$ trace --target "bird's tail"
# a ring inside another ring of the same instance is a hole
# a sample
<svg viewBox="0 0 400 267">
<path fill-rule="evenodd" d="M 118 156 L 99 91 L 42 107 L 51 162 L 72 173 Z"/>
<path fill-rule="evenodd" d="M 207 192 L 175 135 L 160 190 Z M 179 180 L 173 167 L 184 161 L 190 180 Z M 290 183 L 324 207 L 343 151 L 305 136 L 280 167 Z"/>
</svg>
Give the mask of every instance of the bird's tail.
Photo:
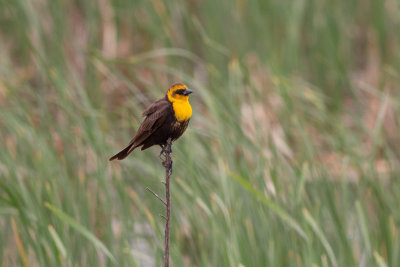
<svg viewBox="0 0 400 267">
<path fill-rule="evenodd" d="M 133 146 L 135 145 L 132 143 L 125 148 L 110 158 L 109 161 L 111 161 L 115 159 L 121 160 L 127 157 L 137 146 Z"/>
</svg>

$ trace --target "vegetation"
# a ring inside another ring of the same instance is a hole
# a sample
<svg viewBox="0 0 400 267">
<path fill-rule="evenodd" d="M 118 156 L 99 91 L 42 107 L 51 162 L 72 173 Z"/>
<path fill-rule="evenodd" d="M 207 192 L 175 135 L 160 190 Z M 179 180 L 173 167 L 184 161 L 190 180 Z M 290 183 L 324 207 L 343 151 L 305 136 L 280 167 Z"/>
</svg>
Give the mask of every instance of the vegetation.
<svg viewBox="0 0 400 267">
<path fill-rule="evenodd" d="M 184 82 L 196 92 L 190 96 L 194 115 L 186 134 L 173 145 L 174 170 L 171 180 L 172 212 L 170 253 L 173 266 L 397 266 L 400 262 L 400 133 L 400 12 L 397 0 L 247 1 L 120 0 L 76 1 L 46 0 L 38 1 L 0 0 L 0 266 L 160 266 L 163 261 L 164 221 L 157 215 L 163 212 L 163 205 L 144 188 L 149 187 L 162 195 L 164 170 L 158 158 L 159 149 L 153 148 L 143 152 L 136 151 L 126 161 L 109 163 L 108 158 L 130 140 L 142 119 L 141 112 L 152 101 L 161 97 L 173 82 Z"/>
</svg>

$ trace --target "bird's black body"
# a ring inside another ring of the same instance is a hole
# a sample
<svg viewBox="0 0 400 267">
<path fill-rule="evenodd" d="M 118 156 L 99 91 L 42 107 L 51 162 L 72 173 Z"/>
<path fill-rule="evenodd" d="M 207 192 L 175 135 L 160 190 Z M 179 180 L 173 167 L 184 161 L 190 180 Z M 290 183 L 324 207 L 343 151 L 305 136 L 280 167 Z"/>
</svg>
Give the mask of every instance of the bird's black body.
<svg viewBox="0 0 400 267">
<path fill-rule="evenodd" d="M 179 138 L 183 134 L 187 127 L 190 119 L 183 121 L 178 121 L 175 116 L 172 104 L 169 100 L 167 95 L 163 98 L 158 100 L 149 106 L 142 114 L 146 117 L 128 146 L 118 153 L 110 158 L 110 161 L 115 159 L 122 160 L 132 152 L 136 148 L 142 146 L 140 150 L 144 150 L 154 145 L 164 146 L 170 137 L 173 141 Z"/>
</svg>

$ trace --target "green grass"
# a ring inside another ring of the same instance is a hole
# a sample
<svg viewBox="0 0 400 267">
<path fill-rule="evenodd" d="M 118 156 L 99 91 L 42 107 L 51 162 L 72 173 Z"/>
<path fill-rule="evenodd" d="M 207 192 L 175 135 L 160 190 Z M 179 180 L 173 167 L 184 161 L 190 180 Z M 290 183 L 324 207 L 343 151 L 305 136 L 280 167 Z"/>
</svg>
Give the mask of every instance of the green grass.
<svg viewBox="0 0 400 267">
<path fill-rule="evenodd" d="M 173 147 L 171 262 L 176 266 L 400 266 L 400 182 L 400 36 L 400 14 L 398 1 L 362 0 L 338 1 L 126 1 L 0 0 L 0 266 L 161 266 L 163 259 L 163 220 L 157 215 L 163 212 L 163 205 L 144 189 L 148 186 L 162 195 L 164 170 L 158 157 L 159 148 L 135 152 L 124 162 L 108 162 L 108 158 L 128 143 L 141 121 L 141 111 L 152 101 L 163 96 L 169 85 L 175 82 L 185 82 L 196 92 L 190 97 L 194 112 L 188 131 Z"/>
</svg>

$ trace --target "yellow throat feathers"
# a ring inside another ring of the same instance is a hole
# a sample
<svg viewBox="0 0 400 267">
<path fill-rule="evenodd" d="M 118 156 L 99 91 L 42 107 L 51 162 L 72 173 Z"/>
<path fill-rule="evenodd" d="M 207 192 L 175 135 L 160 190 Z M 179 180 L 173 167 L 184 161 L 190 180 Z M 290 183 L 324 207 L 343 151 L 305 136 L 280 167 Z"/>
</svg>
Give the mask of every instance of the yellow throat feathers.
<svg viewBox="0 0 400 267">
<path fill-rule="evenodd" d="M 170 88 L 167 95 L 169 100 L 172 104 L 175 116 L 178 121 L 184 121 L 189 120 L 192 114 L 192 109 L 188 99 L 189 99 L 189 96 L 180 95 L 178 94 L 174 94 L 175 91 L 181 89 L 186 89 L 186 85 L 180 84 Z"/>
</svg>

